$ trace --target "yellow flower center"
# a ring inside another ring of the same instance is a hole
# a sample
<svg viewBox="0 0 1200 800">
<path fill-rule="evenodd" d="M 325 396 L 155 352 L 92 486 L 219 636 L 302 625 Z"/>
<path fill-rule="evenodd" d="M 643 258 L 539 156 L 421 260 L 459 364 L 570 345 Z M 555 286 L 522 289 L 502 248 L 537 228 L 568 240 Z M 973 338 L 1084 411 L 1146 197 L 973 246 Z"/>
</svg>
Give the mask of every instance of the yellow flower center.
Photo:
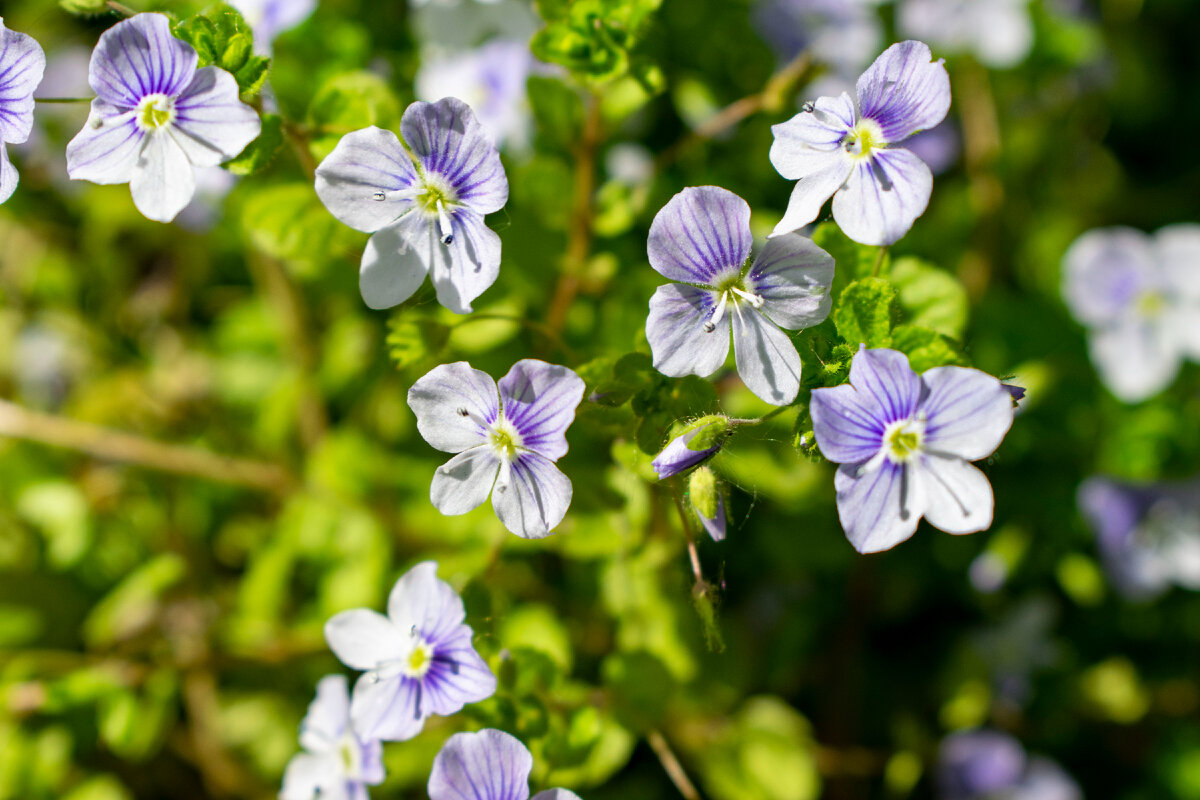
<svg viewBox="0 0 1200 800">
<path fill-rule="evenodd" d="M 920 421 L 904 420 L 892 424 L 884 431 L 884 443 L 888 457 L 894 463 L 903 463 L 913 458 L 920 451 L 924 436 L 924 426 Z"/>
<path fill-rule="evenodd" d="M 1137 298 L 1136 305 L 1137 309 L 1143 316 L 1150 317 L 1159 317 L 1166 309 L 1166 302 L 1164 296 L 1159 291 L 1149 290 L 1144 292 Z"/>
<path fill-rule="evenodd" d="M 859 160 L 870 157 L 873 150 L 882 147 L 886 144 L 882 130 L 877 123 L 869 119 L 861 119 L 843 141 L 843 145 L 847 153 Z"/>
<path fill-rule="evenodd" d="M 520 433 L 513 424 L 501 416 L 491 428 L 488 435 L 489 443 L 498 457 L 511 462 L 516 456 L 523 443 Z"/>
<path fill-rule="evenodd" d="M 144 98 L 139 104 L 137 110 L 137 120 L 140 127 L 144 130 L 157 130 L 169 125 L 174 121 L 176 114 L 173 99 L 163 94 L 152 94 Z"/>
<path fill-rule="evenodd" d="M 414 640 L 412 649 L 402 663 L 402 672 L 406 677 L 421 678 L 427 673 L 432 665 L 434 652 L 428 642 L 418 636 Z"/>
</svg>

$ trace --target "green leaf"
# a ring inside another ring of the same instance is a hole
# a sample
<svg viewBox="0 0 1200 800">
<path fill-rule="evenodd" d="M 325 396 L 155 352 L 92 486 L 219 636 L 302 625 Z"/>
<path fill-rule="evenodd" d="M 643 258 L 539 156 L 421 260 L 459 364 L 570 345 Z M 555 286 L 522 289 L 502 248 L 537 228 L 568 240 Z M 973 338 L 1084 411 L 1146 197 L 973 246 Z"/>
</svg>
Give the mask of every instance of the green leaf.
<svg viewBox="0 0 1200 800">
<path fill-rule="evenodd" d="M 846 285 L 863 278 L 881 276 L 887 276 L 890 268 L 890 258 L 883 248 L 860 244 L 852 240 L 833 222 L 829 221 L 820 224 L 813 233 L 812 238 L 813 242 L 830 254 L 834 259 L 836 267 L 832 293 L 837 297 Z"/>
<path fill-rule="evenodd" d="M 806 719 L 781 699 L 774 697 L 757 697 L 748 700 L 714 742 L 710 742 L 698 763 L 709 794 L 716 800 L 815 800 L 821 790 L 810 726 Z"/>
<path fill-rule="evenodd" d="M 321 158 L 329 153 L 344 134 L 370 126 L 393 130 L 398 124 L 401 113 L 400 103 L 384 78 L 373 73 L 362 71 L 337 74 L 323 83 L 314 96 L 307 113 L 308 124 L 319 133 L 313 142 L 314 154 Z"/>
<path fill-rule="evenodd" d="M 897 260 L 892 266 L 890 278 L 898 293 L 898 300 L 906 321 L 910 324 L 930 329 L 955 339 L 961 339 L 966 326 L 969 302 L 966 290 L 959 280 L 949 273 L 934 266 L 915 258 L 908 257 Z"/>
<path fill-rule="evenodd" d="M 213 66 L 226 70 L 234 76 L 243 97 L 255 95 L 260 91 L 265 80 L 270 59 L 253 54 L 253 32 L 239 11 L 227 4 L 217 4 L 201 13 L 173 25 L 173 32 L 176 37 L 192 45 L 197 51 L 200 67 Z"/>
<path fill-rule="evenodd" d="M 417 316 L 402 311 L 393 314 L 388 323 L 389 329 L 387 340 L 388 351 L 397 368 L 402 370 L 413 365 L 437 360 L 448 345 L 451 331 L 450 327 L 431 318 Z"/>
<path fill-rule="evenodd" d="M 887 280 L 869 277 L 853 282 L 842 292 L 833 315 L 838 334 L 852 347 L 864 344 L 869 348 L 890 347 L 892 342 L 892 328 L 898 313 L 896 291 Z"/>
<path fill-rule="evenodd" d="M 262 119 L 262 130 L 259 136 L 252 142 L 237 156 L 224 164 L 225 168 L 235 175 L 244 176 L 255 174 L 266 168 L 274 159 L 284 144 L 282 117 L 276 114 L 263 114 Z"/>
<path fill-rule="evenodd" d="M 342 224 L 329 214 L 317 197 L 311 183 L 287 183 L 271 186 L 258 187 L 242 207 L 242 225 L 254 246 L 271 256 L 298 265 L 317 265 L 354 247 L 360 240 L 360 235 Z"/>
<path fill-rule="evenodd" d="M 107 0 L 59 0 L 59 5 L 65 10 L 70 13 L 80 15 L 97 15 L 105 13 L 109 11 Z"/>
<path fill-rule="evenodd" d="M 931 368 L 945 365 L 966 366 L 968 362 L 954 340 L 936 331 L 913 325 L 901 325 L 894 328 L 892 347 L 908 355 L 911 368 L 916 372 L 921 373 Z"/>
<path fill-rule="evenodd" d="M 558 78 L 534 75 L 527 79 L 527 93 L 537 127 L 539 141 L 563 149 L 569 148 L 578 140 L 584 117 L 582 100 L 578 93 Z"/>
<path fill-rule="evenodd" d="M 187 565 L 183 558 L 173 553 L 166 553 L 155 557 L 126 576 L 107 596 L 94 606 L 83 626 L 84 639 L 93 646 L 109 645 L 133 635 L 151 622 L 157 614 L 162 596 L 186 577 Z"/>
</svg>

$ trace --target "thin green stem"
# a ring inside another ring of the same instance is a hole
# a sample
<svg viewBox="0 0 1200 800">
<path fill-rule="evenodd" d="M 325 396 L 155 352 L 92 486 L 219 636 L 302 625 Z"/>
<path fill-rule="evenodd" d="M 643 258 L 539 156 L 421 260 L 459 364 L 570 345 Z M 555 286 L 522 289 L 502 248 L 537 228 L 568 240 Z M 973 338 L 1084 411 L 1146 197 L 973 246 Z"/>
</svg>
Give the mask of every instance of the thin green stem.
<svg viewBox="0 0 1200 800">
<path fill-rule="evenodd" d="M 730 426 L 743 427 L 752 426 L 761 424 L 795 407 L 793 406 L 781 406 L 776 408 L 759 418 L 751 418 L 729 419 Z"/>
<path fill-rule="evenodd" d="M 695 537 L 679 483 L 677 479 L 671 479 L 670 484 L 672 497 L 674 501 L 686 539 L 689 557 L 695 582 L 694 590 L 700 590 L 709 585 L 704 577 Z"/>
<path fill-rule="evenodd" d="M 66 98 L 68 97 L 54 98 L 48 98 L 36 97 L 34 102 L 44 104 L 79 104 L 92 102 L 94 98 L 90 97 Z"/>
<path fill-rule="evenodd" d="M 115 0 L 108 0 L 107 5 L 110 10 L 114 12 L 131 18 L 139 12 Z"/>
<path fill-rule="evenodd" d="M 668 776 L 685 800 L 701 800 L 701 796 L 676 756 L 662 733 L 656 729 L 651 729 L 646 733 L 647 742 L 656 755 Z"/>
<path fill-rule="evenodd" d="M 878 277 L 888 250 L 888 246 L 881 246 L 878 251 L 876 260 L 872 272 L 872 277 Z"/>
</svg>

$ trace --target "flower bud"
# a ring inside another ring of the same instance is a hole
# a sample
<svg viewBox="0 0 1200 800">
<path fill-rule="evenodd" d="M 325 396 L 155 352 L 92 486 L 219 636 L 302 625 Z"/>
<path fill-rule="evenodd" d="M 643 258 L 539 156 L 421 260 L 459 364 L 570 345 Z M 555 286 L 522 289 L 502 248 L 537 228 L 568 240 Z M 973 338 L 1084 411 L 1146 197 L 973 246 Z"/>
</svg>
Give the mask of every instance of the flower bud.
<svg viewBox="0 0 1200 800">
<path fill-rule="evenodd" d="M 709 415 L 694 421 L 683 428 L 653 460 L 652 465 L 660 480 L 673 476 L 702 462 L 717 452 L 723 444 L 730 428 L 729 419 L 722 415 Z"/>
<path fill-rule="evenodd" d="M 723 541 L 726 533 L 726 517 L 723 497 L 715 475 L 711 469 L 703 465 L 690 475 L 688 494 L 690 503 L 705 529 L 714 541 Z"/>
</svg>

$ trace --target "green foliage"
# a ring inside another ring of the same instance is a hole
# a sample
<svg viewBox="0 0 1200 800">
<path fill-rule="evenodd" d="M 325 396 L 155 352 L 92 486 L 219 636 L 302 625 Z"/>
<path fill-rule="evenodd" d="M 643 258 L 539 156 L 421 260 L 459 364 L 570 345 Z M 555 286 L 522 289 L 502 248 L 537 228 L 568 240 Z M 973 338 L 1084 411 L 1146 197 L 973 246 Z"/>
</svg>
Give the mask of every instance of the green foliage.
<svg viewBox="0 0 1200 800">
<path fill-rule="evenodd" d="M 84 15 L 95 15 L 105 13 L 108 9 L 107 0 L 59 0 L 59 4 L 62 8 L 70 13 Z"/>
<path fill-rule="evenodd" d="M 912 258 L 902 258 L 893 262 L 889 274 L 889 279 L 897 291 L 899 305 L 903 309 L 905 321 L 909 324 L 934 331 L 952 339 L 962 340 L 967 320 L 968 298 L 965 288 L 960 282 L 948 273 L 918 259 Z"/>
<path fill-rule="evenodd" d="M 235 175 L 246 176 L 258 173 L 266 169 L 274 160 L 285 143 L 282 118 L 277 114 L 262 114 L 262 133 L 244 149 L 239 155 L 222 165 Z"/>
<path fill-rule="evenodd" d="M 754 697 L 749 700 L 716 735 L 709 745 L 701 767 L 705 785 L 710 795 L 721 800 L 815 800 L 819 795 L 821 783 L 817 768 L 810 726 L 803 716 L 777 697 Z"/>
<path fill-rule="evenodd" d="M 450 343 L 451 328 L 435 319 L 403 312 L 395 313 L 389 320 L 387 343 L 392 360 L 398 369 L 404 369 L 417 365 L 430 365 L 437 361 Z"/>
<path fill-rule="evenodd" d="M 371 126 L 392 130 L 398 128 L 402 107 L 386 80 L 373 73 L 357 71 L 334 75 L 321 84 L 314 95 L 307 114 L 307 124 L 315 133 L 311 145 L 315 158 L 324 158 L 334 147 L 339 139 L 347 133 Z"/>
<path fill-rule="evenodd" d="M 253 33 L 239 11 L 228 5 L 219 3 L 198 14 L 175 24 L 172 29 L 175 36 L 192 45 L 197 51 L 200 67 L 213 66 L 226 70 L 233 75 L 244 98 L 258 95 L 266 81 L 270 59 L 253 53 Z"/>
<path fill-rule="evenodd" d="M 534 55 L 546 62 L 561 65 L 586 80 L 603 83 L 629 75 L 653 92 L 661 90 L 661 73 L 632 54 L 637 46 L 652 15 L 657 11 L 662 0 L 546 0 L 536 5 L 547 26 L 534 35 L 531 45 Z"/>
<path fill-rule="evenodd" d="M 840 337 L 853 347 L 864 343 L 868 348 L 889 347 L 892 342 L 892 329 L 899 315 L 896 290 L 889 282 L 880 278 L 868 277 L 857 280 L 846 287 L 841 294 L 832 315 Z"/>
</svg>

